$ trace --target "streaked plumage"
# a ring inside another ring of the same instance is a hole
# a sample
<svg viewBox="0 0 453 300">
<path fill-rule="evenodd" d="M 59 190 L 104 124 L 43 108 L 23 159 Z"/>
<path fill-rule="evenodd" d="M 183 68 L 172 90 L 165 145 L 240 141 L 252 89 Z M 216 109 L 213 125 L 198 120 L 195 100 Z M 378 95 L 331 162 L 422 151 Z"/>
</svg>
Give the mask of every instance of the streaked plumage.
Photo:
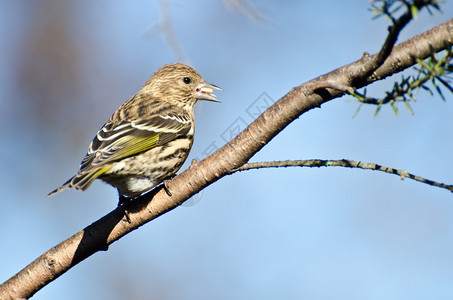
<svg viewBox="0 0 453 300">
<path fill-rule="evenodd" d="M 84 191 L 92 184 L 95 179 L 100 179 L 110 184 L 118 189 L 120 196 L 135 197 L 151 189 L 177 172 L 186 159 L 193 143 L 194 127 L 194 119 L 193 108 L 197 100 L 217 101 L 211 93 L 213 89 L 221 89 L 206 82 L 194 69 L 182 64 L 169 64 L 162 67 L 154 73 L 137 94 L 122 105 L 99 131 L 91 143 L 87 153 L 82 161 L 79 172 L 60 187 L 48 194 L 50 196 L 66 188 L 73 188 Z"/>
</svg>

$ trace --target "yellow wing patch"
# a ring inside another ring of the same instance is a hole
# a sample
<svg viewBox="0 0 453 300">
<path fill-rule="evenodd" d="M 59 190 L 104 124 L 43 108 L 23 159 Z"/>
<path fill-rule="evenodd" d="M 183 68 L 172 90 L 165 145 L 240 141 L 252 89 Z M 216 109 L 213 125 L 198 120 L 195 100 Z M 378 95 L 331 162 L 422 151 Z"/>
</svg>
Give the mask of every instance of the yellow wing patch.
<svg viewBox="0 0 453 300">
<path fill-rule="evenodd" d="M 114 142 L 108 147 L 113 149 L 117 147 L 119 148 L 109 157 L 109 161 L 114 161 L 134 155 L 148 150 L 155 147 L 159 138 L 160 133 L 155 135 L 147 137 L 125 136 Z"/>
</svg>

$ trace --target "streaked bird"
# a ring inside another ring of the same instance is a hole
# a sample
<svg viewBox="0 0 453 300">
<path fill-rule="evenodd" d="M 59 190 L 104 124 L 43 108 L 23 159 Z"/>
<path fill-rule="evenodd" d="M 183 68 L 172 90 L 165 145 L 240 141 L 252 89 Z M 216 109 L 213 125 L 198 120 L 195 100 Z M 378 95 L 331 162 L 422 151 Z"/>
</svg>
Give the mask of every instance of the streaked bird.
<svg viewBox="0 0 453 300">
<path fill-rule="evenodd" d="M 214 89 L 222 90 L 218 87 L 206 82 L 200 74 L 192 68 L 183 64 L 178 63 L 165 65 L 158 69 L 144 85 L 138 93 L 122 105 L 118 109 L 98 132 L 89 146 L 87 154 L 83 159 L 78 173 L 57 189 L 48 194 L 48 197 L 68 188 L 85 191 L 96 179 L 100 179 L 117 188 L 120 196 L 120 203 L 122 198 L 131 198 L 141 195 L 175 174 L 186 160 L 193 143 L 194 135 L 194 105 L 199 100 L 203 100 L 219 102 L 212 93 Z"/>
</svg>

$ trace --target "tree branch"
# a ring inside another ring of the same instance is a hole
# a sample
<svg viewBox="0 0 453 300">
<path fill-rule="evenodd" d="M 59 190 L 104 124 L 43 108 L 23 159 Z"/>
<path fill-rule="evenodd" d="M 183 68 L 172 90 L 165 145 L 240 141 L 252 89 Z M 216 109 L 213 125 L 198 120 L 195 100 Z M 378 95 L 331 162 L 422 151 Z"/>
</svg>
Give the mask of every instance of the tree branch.
<svg viewBox="0 0 453 300">
<path fill-rule="evenodd" d="M 399 17 L 398 19 L 394 19 L 392 15 L 393 14 L 388 11 L 388 7 L 384 3 L 384 12 L 392 21 L 393 25 L 388 28 L 389 32 L 385 41 L 379 52 L 371 58 L 368 61 L 362 68 L 361 72 L 368 76 L 383 64 L 384 62 L 390 54 L 394 46 L 401 31 L 413 18 L 410 3 L 405 3 L 406 8 L 406 12 Z M 419 9 L 427 5 L 427 3 L 432 1 L 418 0 L 414 1 L 414 6 Z"/>
<path fill-rule="evenodd" d="M 388 34 L 385 41 L 380 50 L 377 54 L 370 56 L 368 52 L 365 52 L 362 57 L 363 63 L 359 65 L 355 68 L 351 69 L 350 80 L 347 84 L 342 84 L 338 82 L 325 81 L 314 87 L 315 90 L 322 88 L 331 88 L 345 93 L 354 94 L 354 90 L 361 85 L 360 81 L 368 77 L 380 67 L 381 67 L 391 53 L 399 35 L 402 30 L 413 18 L 412 11 L 412 6 L 418 10 L 431 5 L 435 5 L 436 0 L 415 0 L 412 4 L 405 1 L 401 1 L 406 7 L 406 12 L 401 15 L 398 19 L 395 19 L 389 9 L 393 2 L 388 3 L 388 1 L 375 1 L 378 2 L 383 2 L 381 9 L 380 7 L 381 14 L 387 15 L 391 19 L 392 24 L 388 29 Z"/>
<path fill-rule="evenodd" d="M 363 58 L 353 63 L 342 67 L 292 89 L 292 90 L 269 108 L 236 137 L 220 149 L 205 159 L 191 166 L 167 184 L 172 193 L 171 197 L 161 189 L 156 189 L 132 202 L 128 205 L 129 221 L 124 216 L 125 207 L 119 207 L 73 236 L 52 248 L 0 286 L 0 299 L 28 298 L 50 282 L 84 259 L 100 250 L 107 250 L 108 246 L 130 232 L 163 214 L 175 208 L 192 196 L 244 164 L 274 137 L 294 120 L 304 113 L 344 94 L 344 92 L 328 88 L 315 91 L 314 87 L 324 82 L 333 82 L 339 85 L 350 85 L 357 69 L 361 69 L 367 62 Z M 395 47 L 385 62 L 370 75 L 355 81 L 358 88 L 384 78 L 414 65 L 417 58 L 425 60 L 433 51 L 440 52 L 453 43 L 453 19 L 442 24 Z"/>
<path fill-rule="evenodd" d="M 358 161 L 342 159 L 340 160 L 326 160 L 313 159 L 309 160 L 295 160 L 277 161 L 267 162 L 247 163 L 236 169 L 231 170 L 229 174 L 248 170 L 266 168 L 295 167 L 324 167 L 337 166 L 351 168 L 355 168 L 379 171 L 400 176 L 401 179 L 408 178 L 422 183 L 446 189 L 453 193 L 453 185 L 448 185 L 431 180 L 409 173 L 405 171 L 392 168 L 373 163 L 369 163 Z"/>
</svg>

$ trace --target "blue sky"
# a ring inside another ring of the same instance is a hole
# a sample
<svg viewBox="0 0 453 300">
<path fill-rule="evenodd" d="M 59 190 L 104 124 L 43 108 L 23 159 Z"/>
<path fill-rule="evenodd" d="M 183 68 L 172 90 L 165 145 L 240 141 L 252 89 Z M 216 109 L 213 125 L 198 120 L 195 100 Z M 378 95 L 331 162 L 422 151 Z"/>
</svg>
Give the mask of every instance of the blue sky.
<svg viewBox="0 0 453 300">
<path fill-rule="evenodd" d="M 448 191 L 378 172 L 337 168 L 297 168 L 250 171 L 223 178 L 183 205 L 114 243 L 107 252 L 98 253 L 84 261 L 36 294 L 34 299 L 341 299 L 451 299 L 453 295 L 453 198 Z M 157 25 L 162 15 L 156 1 L 48 1 L 33 4 L 16 1 L 2 2 L 0 32 L 3 42 L 0 52 L 0 72 L 2 147 L 0 179 L 3 208 L 1 213 L 0 281 L 4 281 L 50 248 L 114 209 L 117 202 L 116 190 L 98 181 L 86 192 L 66 191 L 48 199 L 44 196 L 74 174 L 93 136 L 119 105 L 132 96 L 160 65 L 178 61 Z M 253 120 L 248 112 L 264 99 L 276 101 L 293 87 L 359 58 L 364 51 L 376 53 L 385 37 L 387 24 L 384 18 L 373 20 L 368 1 L 253 1 L 263 20 L 252 19 L 227 7 L 224 1 L 172 1 L 169 7 L 172 27 L 187 61 L 201 73 L 207 81 L 222 87 L 225 91 L 216 93 L 223 103 L 198 103 L 196 109 L 196 140 L 189 159 L 203 157 L 214 145 L 222 147 L 234 126 L 244 126 Z M 446 93 L 446 101 L 419 92 L 412 116 L 402 105 L 398 117 L 387 106 L 374 118 L 374 107 L 365 107 L 353 118 L 356 105 L 347 97 L 334 100 L 299 117 L 250 161 L 298 159 L 354 159 L 394 167 L 441 182 L 453 184 L 452 95 Z M 402 32 L 400 42 L 441 23 L 453 15 L 452 3 L 446 0 L 442 13 L 423 13 Z M 368 93 L 380 96 L 393 83 L 388 81 L 369 86 Z"/>
</svg>

